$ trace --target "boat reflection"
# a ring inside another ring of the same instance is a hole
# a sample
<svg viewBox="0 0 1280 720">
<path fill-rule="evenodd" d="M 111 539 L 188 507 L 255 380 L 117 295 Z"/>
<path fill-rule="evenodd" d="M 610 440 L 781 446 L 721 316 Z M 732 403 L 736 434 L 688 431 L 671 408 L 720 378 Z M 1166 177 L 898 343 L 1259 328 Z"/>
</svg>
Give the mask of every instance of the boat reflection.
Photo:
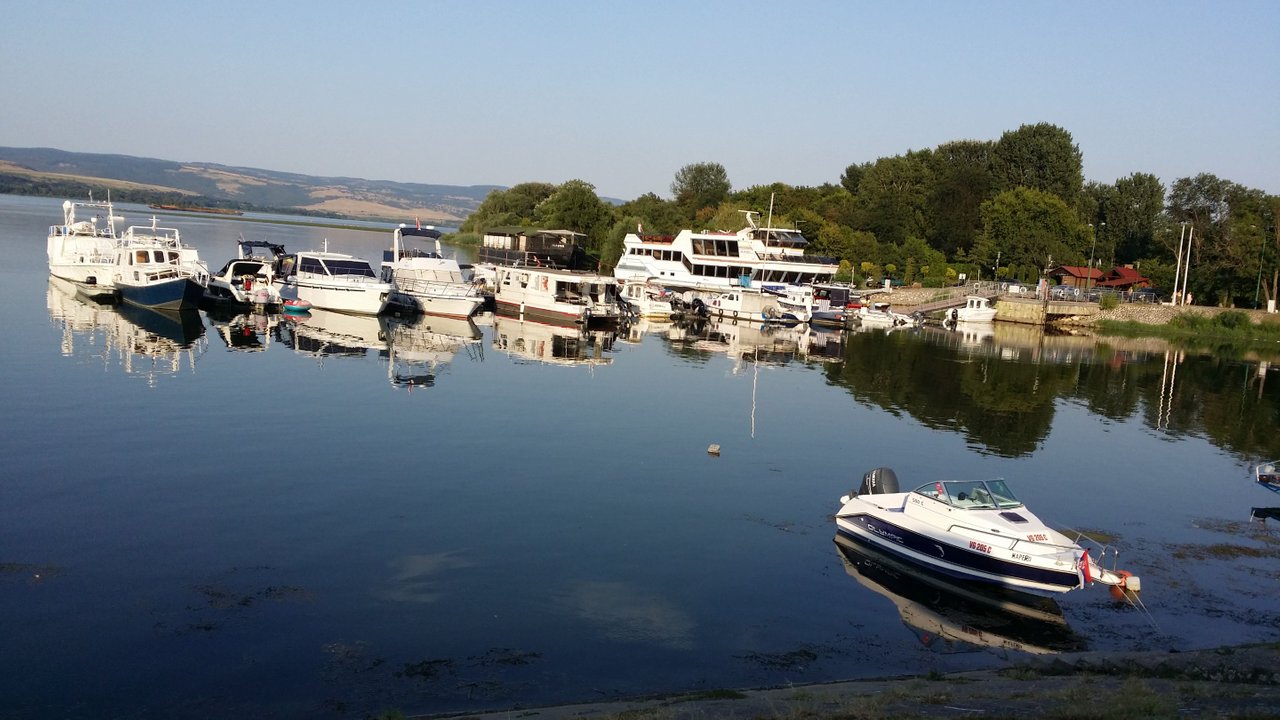
<svg viewBox="0 0 1280 720">
<path fill-rule="evenodd" d="M 122 304 L 118 306 L 103 305 L 78 295 L 75 285 L 51 276 L 45 301 L 51 320 L 62 328 L 61 353 L 67 357 L 89 357 L 109 366 L 116 359 L 125 373 L 146 378 L 150 386 L 161 375 L 177 375 L 185 365 L 194 370 L 195 359 L 208 347 L 198 310 L 162 311 Z"/>
<path fill-rule="evenodd" d="M 611 364 L 614 359 L 605 354 L 612 352 L 617 332 L 610 330 L 590 330 L 574 325 L 554 325 L 519 319 L 504 314 L 494 314 L 493 319 L 493 348 L 510 355 L 517 362 L 531 362 L 571 366 L 581 365 L 594 366 Z"/>
<path fill-rule="evenodd" d="M 1086 642 L 1067 625 L 1060 608 L 1053 599 L 1016 592 L 951 578 L 892 558 L 864 544 L 838 535 L 834 540 L 846 572 L 864 587 L 889 599 L 896 607 L 902 620 L 926 648 L 941 653 L 962 652 L 977 649 L 1004 652 L 1013 651 L 1034 654 L 1047 654 L 1084 650 Z"/>
<path fill-rule="evenodd" d="M 791 325 L 750 323 L 718 318 L 696 318 L 673 323 L 660 324 L 668 341 L 702 353 L 724 353 L 734 360 L 736 367 L 744 362 L 781 365 L 794 361 L 838 361 L 843 359 L 844 337 L 839 329 L 815 329 L 804 323 Z"/>
<path fill-rule="evenodd" d="M 281 340 L 294 351 L 319 358 L 336 357 L 363 358 L 372 349 L 380 354 L 387 352 L 387 340 L 381 320 L 377 315 L 358 315 L 314 308 L 307 314 L 285 316 L 286 322 L 282 324 Z"/>
<path fill-rule="evenodd" d="M 451 318 L 429 315 L 419 315 L 407 318 L 381 317 L 384 335 L 388 338 L 389 353 L 388 366 L 388 379 L 393 386 L 410 389 L 433 386 L 439 369 L 451 362 L 458 353 L 464 352 L 473 360 L 483 360 L 482 334 L 477 325 L 468 318 Z"/>
<path fill-rule="evenodd" d="M 209 325 L 222 340 L 229 351 L 242 352 L 257 352 L 267 349 L 274 338 L 278 343 L 280 338 L 278 328 L 283 319 L 279 313 L 251 312 L 237 314 L 229 312 L 209 310 L 206 314 Z"/>
</svg>

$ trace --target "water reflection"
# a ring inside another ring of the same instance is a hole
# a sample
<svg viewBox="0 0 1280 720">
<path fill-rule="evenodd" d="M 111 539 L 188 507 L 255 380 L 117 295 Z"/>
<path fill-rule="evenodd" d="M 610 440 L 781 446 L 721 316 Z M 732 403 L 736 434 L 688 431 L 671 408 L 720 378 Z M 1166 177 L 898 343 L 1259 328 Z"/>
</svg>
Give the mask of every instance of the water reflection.
<svg viewBox="0 0 1280 720">
<path fill-rule="evenodd" d="M 237 352 L 258 352 L 266 350 L 274 340 L 278 342 L 280 337 L 278 327 L 284 318 L 279 314 L 260 312 L 237 313 L 209 311 L 205 314 L 210 327 L 224 343 L 227 350 Z"/>
<path fill-rule="evenodd" d="M 194 371 L 195 361 L 208 348 L 202 321 L 197 311 L 161 311 L 124 304 L 116 306 L 99 304 L 78 294 L 75 285 L 50 276 L 46 297 L 46 304 L 50 319 L 62 329 L 61 350 L 63 356 L 92 358 L 108 367 L 115 359 L 126 374 L 142 377 L 153 387 L 159 376 L 179 374 L 185 367 Z"/>
<path fill-rule="evenodd" d="M 453 360 L 457 354 L 464 353 L 473 361 L 483 361 L 482 333 L 472 320 L 423 315 L 406 319 L 387 317 L 382 318 L 389 348 L 388 379 L 393 386 L 409 388 L 433 386 L 439 369 Z"/>
<path fill-rule="evenodd" d="M 288 316 L 283 327 L 282 338 L 286 345 L 296 352 L 322 359 L 332 357 L 363 358 L 372 350 L 383 354 L 387 349 L 387 340 L 382 322 L 378 316 L 348 314 L 314 308 L 308 314 Z"/>
<path fill-rule="evenodd" d="M 746 362 L 780 365 L 795 361 L 839 362 L 844 357 L 844 335 L 840 330 L 815 329 L 806 324 L 785 325 L 744 322 L 721 318 L 692 318 L 674 323 L 641 323 L 640 328 L 663 338 L 679 355 L 707 357 L 723 353 L 734 361 L 737 370 Z"/>
<path fill-rule="evenodd" d="M 932 651 L 946 653 L 976 649 L 1044 654 L 1084 650 L 1084 640 L 1069 627 L 1058 604 L 1051 599 L 954 579 L 891 558 L 865 545 L 838 535 L 835 543 L 846 572 L 862 586 L 890 600 L 907 626 L 924 646 Z"/>
<path fill-rule="evenodd" d="M 617 332 L 610 330 L 587 330 L 575 325 L 569 326 L 547 324 L 496 314 L 493 318 L 493 347 L 518 361 L 570 366 L 583 365 L 594 366 L 611 364 L 614 359 L 606 353 L 611 353 Z"/>
</svg>

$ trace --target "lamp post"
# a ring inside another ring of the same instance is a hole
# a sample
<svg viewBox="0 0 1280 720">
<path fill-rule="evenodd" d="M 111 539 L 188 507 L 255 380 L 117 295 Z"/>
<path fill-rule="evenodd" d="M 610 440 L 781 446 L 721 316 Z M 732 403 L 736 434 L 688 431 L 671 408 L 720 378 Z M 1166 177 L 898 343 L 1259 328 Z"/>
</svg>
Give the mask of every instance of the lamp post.
<svg viewBox="0 0 1280 720">
<path fill-rule="evenodd" d="M 1089 265 L 1087 269 L 1086 284 L 1086 293 L 1089 291 L 1092 277 L 1092 270 L 1096 245 L 1097 233 L 1106 225 L 1105 220 L 1099 224 L 1099 230 L 1095 231 L 1092 223 L 1089 224 L 1091 231 L 1092 238 Z"/>
</svg>

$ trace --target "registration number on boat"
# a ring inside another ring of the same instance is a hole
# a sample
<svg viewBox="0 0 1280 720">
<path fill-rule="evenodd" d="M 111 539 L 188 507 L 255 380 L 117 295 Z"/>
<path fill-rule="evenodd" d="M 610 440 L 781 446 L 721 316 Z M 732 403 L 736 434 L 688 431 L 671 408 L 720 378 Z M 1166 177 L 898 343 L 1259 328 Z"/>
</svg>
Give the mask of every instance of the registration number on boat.
<svg viewBox="0 0 1280 720">
<path fill-rule="evenodd" d="M 1027 536 L 1027 540 L 1034 542 L 1047 542 L 1049 539 L 1047 535 L 1039 533 L 1029 534 Z"/>
<path fill-rule="evenodd" d="M 969 544 L 970 548 L 984 553 L 991 553 L 991 546 L 986 544 L 971 540 Z"/>
</svg>

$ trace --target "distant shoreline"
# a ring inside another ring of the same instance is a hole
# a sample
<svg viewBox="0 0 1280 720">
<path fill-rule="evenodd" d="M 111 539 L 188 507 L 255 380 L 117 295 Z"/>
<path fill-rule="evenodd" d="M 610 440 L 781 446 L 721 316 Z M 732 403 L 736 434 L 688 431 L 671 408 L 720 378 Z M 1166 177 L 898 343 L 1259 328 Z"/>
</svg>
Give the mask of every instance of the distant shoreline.
<svg viewBox="0 0 1280 720">
<path fill-rule="evenodd" d="M 199 206 L 188 206 L 169 204 L 149 204 L 148 207 L 155 210 L 167 210 L 212 214 L 242 216 L 243 212 L 235 209 Z"/>
</svg>

